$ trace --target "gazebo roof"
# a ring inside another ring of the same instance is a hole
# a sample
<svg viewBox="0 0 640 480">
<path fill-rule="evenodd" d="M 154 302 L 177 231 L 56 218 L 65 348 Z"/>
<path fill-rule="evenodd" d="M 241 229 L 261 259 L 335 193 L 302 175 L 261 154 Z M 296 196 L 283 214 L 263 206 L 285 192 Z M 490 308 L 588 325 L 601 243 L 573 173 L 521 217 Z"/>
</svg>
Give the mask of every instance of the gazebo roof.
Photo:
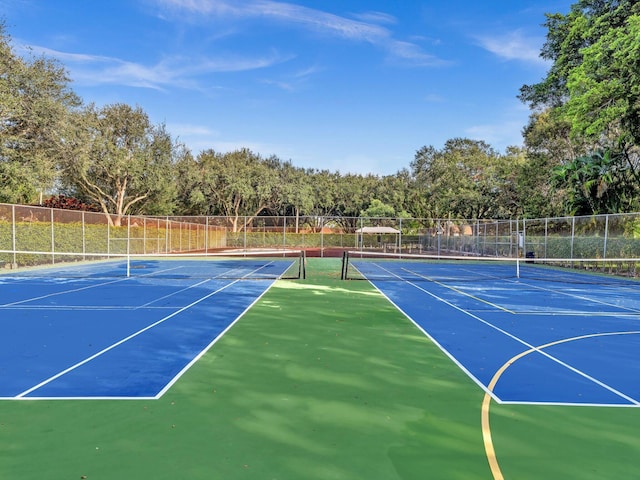
<svg viewBox="0 0 640 480">
<path fill-rule="evenodd" d="M 381 227 L 363 227 L 356 230 L 356 233 L 371 234 L 400 234 L 400 231 L 391 227 L 379 226 Z"/>
</svg>

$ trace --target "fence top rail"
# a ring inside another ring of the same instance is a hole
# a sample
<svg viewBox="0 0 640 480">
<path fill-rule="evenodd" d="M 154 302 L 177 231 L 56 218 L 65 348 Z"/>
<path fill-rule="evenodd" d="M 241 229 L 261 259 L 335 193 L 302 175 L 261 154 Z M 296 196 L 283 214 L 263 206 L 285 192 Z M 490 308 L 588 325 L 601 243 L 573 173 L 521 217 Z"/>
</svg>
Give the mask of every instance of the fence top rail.
<svg viewBox="0 0 640 480">
<path fill-rule="evenodd" d="M 69 216 L 80 215 L 115 219 L 119 218 L 123 219 L 122 224 L 126 225 L 134 219 L 160 221 L 168 221 L 194 224 L 216 226 L 216 222 L 221 221 L 228 225 L 236 224 L 239 230 L 245 226 L 253 226 L 267 222 L 277 225 L 303 224 L 312 222 L 316 225 L 325 225 L 333 223 L 348 224 L 355 226 L 390 223 L 395 225 L 416 223 L 426 227 L 450 223 L 458 225 L 470 225 L 509 224 L 516 223 L 521 226 L 533 223 L 592 222 L 604 221 L 608 219 L 636 220 L 640 223 L 640 212 L 573 216 L 565 216 L 533 218 L 466 218 L 444 217 L 376 217 L 321 215 L 284 216 L 280 215 L 265 216 L 241 215 L 234 217 L 215 215 L 143 215 L 135 214 L 119 215 L 111 213 L 97 212 L 51 208 L 38 205 L 27 205 L 0 203 L 0 221 L 19 220 L 11 216 L 12 211 L 28 212 L 27 218 L 23 212 L 20 219 L 33 219 L 44 221 L 46 216 L 44 212 L 51 212 L 55 215 Z"/>
</svg>

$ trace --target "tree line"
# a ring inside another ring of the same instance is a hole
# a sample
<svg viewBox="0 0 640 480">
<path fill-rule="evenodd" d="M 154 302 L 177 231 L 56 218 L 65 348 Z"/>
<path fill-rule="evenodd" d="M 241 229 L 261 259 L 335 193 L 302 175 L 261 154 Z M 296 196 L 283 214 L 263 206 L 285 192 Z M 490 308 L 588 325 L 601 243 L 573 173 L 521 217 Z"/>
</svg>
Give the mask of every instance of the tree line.
<svg viewBox="0 0 640 480">
<path fill-rule="evenodd" d="M 547 38 L 540 55 L 551 64 L 546 76 L 538 83 L 521 87 L 519 98 L 532 109 L 528 124 L 523 127 L 524 144 L 499 152 L 484 141 L 452 137 L 441 147 L 420 146 L 407 167 L 387 176 L 353 174 L 297 167 L 292 162 L 244 149 L 225 153 L 207 149 L 195 154 L 171 136 L 164 124 L 154 125 L 141 107 L 118 103 L 100 107 L 86 103 L 71 89 L 69 75 L 57 60 L 42 56 L 17 56 L 5 26 L 0 23 L 0 203 L 42 204 L 53 194 L 75 199 L 63 204 L 68 208 L 89 208 L 108 213 L 115 223 L 125 214 L 170 215 L 224 215 L 233 219 L 235 229 L 259 215 L 326 216 L 348 217 L 367 216 L 483 218 L 541 217 L 639 211 L 640 194 L 640 3 L 629 0 L 583 0 L 573 4 L 567 14 L 546 14 Z"/>
</svg>

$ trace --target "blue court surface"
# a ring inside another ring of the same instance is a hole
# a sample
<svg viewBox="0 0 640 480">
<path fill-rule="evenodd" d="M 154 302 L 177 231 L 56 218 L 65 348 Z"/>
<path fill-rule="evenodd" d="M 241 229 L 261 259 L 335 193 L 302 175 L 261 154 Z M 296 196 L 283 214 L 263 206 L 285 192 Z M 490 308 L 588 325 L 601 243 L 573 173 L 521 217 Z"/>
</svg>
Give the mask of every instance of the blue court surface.
<svg viewBox="0 0 640 480">
<path fill-rule="evenodd" d="M 26 271 L 20 275 L 0 275 L 0 399 L 66 398 L 156 398 L 160 396 L 282 275 L 293 264 L 291 260 L 273 260 L 217 262 L 215 267 L 209 263 L 202 271 L 193 270 L 197 262 L 156 261 L 135 265 L 107 262 L 96 265 L 82 265 Z M 129 277 L 122 275 L 122 270 L 133 266 L 137 274 Z"/>
<path fill-rule="evenodd" d="M 640 405 L 640 360 L 640 282 L 629 280 L 608 278 L 570 271 L 523 265 L 520 278 L 500 266 L 472 265 L 441 266 L 427 263 L 359 261 L 353 258 L 352 265 L 407 316 L 476 382 L 498 402 L 509 403 L 631 406 Z"/>
</svg>

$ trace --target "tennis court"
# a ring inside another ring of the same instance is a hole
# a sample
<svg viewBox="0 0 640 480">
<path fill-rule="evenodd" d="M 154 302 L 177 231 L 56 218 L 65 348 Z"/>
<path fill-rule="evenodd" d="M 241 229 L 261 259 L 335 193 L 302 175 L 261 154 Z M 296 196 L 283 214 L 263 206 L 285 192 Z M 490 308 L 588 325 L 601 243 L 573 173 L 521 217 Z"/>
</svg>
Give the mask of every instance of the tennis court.
<svg viewBox="0 0 640 480">
<path fill-rule="evenodd" d="M 282 277 L 296 262 L 283 258 L 229 258 L 176 256 L 102 261 L 26 270 L 10 275 L 0 276 L 4 330 L 0 342 L 0 363 L 3 379 L 0 389 L 0 398 L 157 398 L 231 326 L 277 279 Z"/>
<path fill-rule="evenodd" d="M 640 283 L 634 280 L 626 280 L 526 263 L 472 260 L 417 262 L 410 259 L 360 259 L 355 252 L 351 267 L 367 278 L 497 401 L 539 404 L 577 404 L 637 406 L 640 402 L 640 365 L 630 360 L 640 348 Z"/>
<path fill-rule="evenodd" d="M 0 276 L 2 331 L 0 350 L 0 475 L 4 478 L 192 478 L 365 479 L 632 478 L 640 446 L 636 433 L 640 425 L 636 407 L 639 399 L 637 380 L 639 286 L 636 282 L 542 269 L 542 273 L 514 275 L 513 265 L 445 266 L 403 261 L 353 261 L 352 267 L 371 278 L 365 282 L 341 280 L 338 259 L 308 259 L 308 278 L 281 280 L 301 267 L 297 260 L 282 258 L 233 260 L 216 270 L 211 262 L 148 259 L 59 266 Z"/>
</svg>

